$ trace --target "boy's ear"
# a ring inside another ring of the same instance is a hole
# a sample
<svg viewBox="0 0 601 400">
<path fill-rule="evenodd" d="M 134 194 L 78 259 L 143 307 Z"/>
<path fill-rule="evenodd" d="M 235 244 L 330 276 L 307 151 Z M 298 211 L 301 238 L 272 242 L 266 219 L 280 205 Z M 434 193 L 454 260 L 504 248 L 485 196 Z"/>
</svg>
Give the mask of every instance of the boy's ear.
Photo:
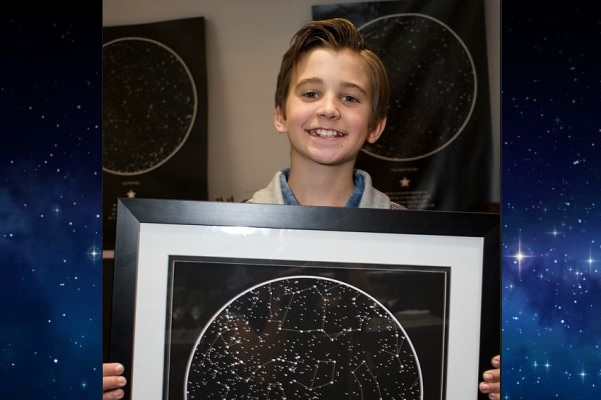
<svg viewBox="0 0 601 400">
<path fill-rule="evenodd" d="M 387 118 L 383 116 L 383 118 L 377 121 L 374 127 L 368 134 L 366 141 L 371 144 L 375 143 L 380 137 L 386 125 Z"/>
<path fill-rule="evenodd" d="M 280 106 L 276 106 L 275 108 L 274 115 L 274 124 L 276 129 L 278 133 L 283 133 L 281 134 L 287 133 L 287 128 L 286 119 L 283 114 Z"/>
</svg>

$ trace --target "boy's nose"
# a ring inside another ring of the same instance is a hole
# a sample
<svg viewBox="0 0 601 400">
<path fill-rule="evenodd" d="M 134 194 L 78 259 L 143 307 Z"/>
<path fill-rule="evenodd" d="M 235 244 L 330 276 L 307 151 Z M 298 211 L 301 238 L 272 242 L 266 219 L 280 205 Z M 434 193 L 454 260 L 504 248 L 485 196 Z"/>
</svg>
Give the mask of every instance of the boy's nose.
<svg viewBox="0 0 601 400">
<path fill-rule="evenodd" d="M 340 116 L 340 114 L 336 100 L 336 99 L 331 96 L 324 96 L 321 101 L 318 110 L 318 116 L 329 119 L 338 119 Z"/>
</svg>

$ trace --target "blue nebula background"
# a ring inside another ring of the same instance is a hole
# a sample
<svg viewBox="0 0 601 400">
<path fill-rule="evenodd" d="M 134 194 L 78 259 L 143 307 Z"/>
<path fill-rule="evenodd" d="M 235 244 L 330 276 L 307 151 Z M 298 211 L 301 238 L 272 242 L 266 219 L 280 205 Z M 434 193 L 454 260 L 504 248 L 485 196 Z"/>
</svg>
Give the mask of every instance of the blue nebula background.
<svg viewBox="0 0 601 400">
<path fill-rule="evenodd" d="M 503 2 L 502 37 L 502 103 L 503 321 L 503 399 L 601 399 L 601 161 L 601 13 L 586 2 L 559 3 Z M 0 80 L 0 130 L 3 140 L 0 155 L 0 299 L 3 305 L 0 334 L 0 374 L 3 398 L 36 399 L 99 399 L 101 390 L 101 217 L 101 6 L 88 4 L 89 13 L 79 14 L 1 17 L 2 73 Z"/>
<path fill-rule="evenodd" d="M 2 55 L 0 86 L 0 129 L 3 141 L 0 153 L 0 272 L 2 313 L 0 335 L 0 379 L 3 383 L 1 398 L 10 399 L 101 399 L 101 340 L 102 334 L 101 301 L 101 39 L 101 14 L 92 13 L 69 16 L 2 16 L 0 26 Z"/>
<path fill-rule="evenodd" d="M 523 2 L 503 2 L 502 30 L 502 224 L 503 260 L 502 288 L 503 304 L 502 317 L 503 399 L 601 399 L 601 118 L 601 20 L 599 11 L 584 2 L 549 4 L 531 4 L 525 7 Z"/>
</svg>

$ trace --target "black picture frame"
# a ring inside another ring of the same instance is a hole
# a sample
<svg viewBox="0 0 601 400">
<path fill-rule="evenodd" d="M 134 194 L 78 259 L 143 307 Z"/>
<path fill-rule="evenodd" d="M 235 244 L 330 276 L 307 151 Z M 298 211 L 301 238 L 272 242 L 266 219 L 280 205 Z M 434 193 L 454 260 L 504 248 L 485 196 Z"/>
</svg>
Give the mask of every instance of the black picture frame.
<svg viewBox="0 0 601 400">
<path fill-rule="evenodd" d="M 293 266 L 295 270 L 322 265 L 326 269 L 367 271 L 372 278 L 380 271 L 446 271 L 441 293 L 432 293 L 430 282 L 417 290 L 431 294 L 415 296 L 427 302 L 430 297 L 438 297 L 446 305 L 442 333 L 436 332 L 436 344 L 442 344 L 445 353 L 439 358 L 441 375 L 436 384 L 425 379 L 419 399 L 479 399 L 477 383 L 483 371 L 490 368 L 490 358 L 500 352 L 500 218 L 498 214 L 430 211 L 408 211 L 227 203 L 217 202 L 144 199 L 118 199 L 118 210 L 110 346 L 110 359 L 125 364 L 127 381 L 126 398 L 137 400 L 183 398 L 182 382 L 174 382 L 169 366 L 173 361 L 181 368 L 182 360 L 171 360 L 171 329 L 173 321 L 173 264 L 178 263 L 217 263 L 221 269 L 230 264 L 244 264 L 247 271 L 267 265 L 274 269 Z M 197 284 L 202 277 L 189 280 L 191 286 Z M 175 385 L 177 395 L 167 390 Z M 412 311 L 413 304 L 405 305 Z"/>
</svg>

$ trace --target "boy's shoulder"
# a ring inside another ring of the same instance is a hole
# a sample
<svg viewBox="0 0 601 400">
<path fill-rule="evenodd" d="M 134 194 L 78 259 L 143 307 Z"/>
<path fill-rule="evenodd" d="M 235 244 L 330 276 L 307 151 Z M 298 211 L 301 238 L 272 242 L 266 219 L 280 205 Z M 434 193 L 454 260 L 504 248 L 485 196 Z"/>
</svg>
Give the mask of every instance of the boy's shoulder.
<svg viewBox="0 0 601 400">
<path fill-rule="evenodd" d="M 391 201 L 390 205 L 390 209 L 393 210 L 407 210 L 407 208 L 406 207 L 402 205 Z"/>
</svg>

